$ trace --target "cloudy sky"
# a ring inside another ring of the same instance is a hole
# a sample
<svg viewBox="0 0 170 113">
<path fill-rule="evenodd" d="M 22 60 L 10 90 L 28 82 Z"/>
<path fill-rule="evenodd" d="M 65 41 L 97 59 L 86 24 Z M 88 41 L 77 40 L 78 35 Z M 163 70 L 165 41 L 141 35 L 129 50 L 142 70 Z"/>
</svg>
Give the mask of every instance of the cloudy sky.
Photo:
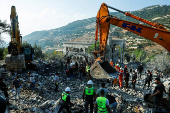
<svg viewBox="0 0 170 113">
<path fill-rule="evenodd" d="M 11 6 L 15 6 L 16 7 L 16 11 L 18 15 L 19 25 L 20 29 L 20 33 L 24 36 L 29 34 L 35 31 L 48 30 L 60 27 L 66 25 L 71 22 L 78 20 L 87 19 L 85 18 L 95 17 L 103 1 L 107 4 L 123 11 L 132 11 L 141 9 L 148 6 L 155 5 L 170 5 L 170 0 L 0 0 L 1 7 L 0 8 L 0 19 L 2 20 L 6 20 L 8 24 L 10 21 Z M 10 41 L 10 38 L 6 36 L 4 36 L 6 41 Z M 110 9 L 110 13 L 114 11 Z"/>
</svg>

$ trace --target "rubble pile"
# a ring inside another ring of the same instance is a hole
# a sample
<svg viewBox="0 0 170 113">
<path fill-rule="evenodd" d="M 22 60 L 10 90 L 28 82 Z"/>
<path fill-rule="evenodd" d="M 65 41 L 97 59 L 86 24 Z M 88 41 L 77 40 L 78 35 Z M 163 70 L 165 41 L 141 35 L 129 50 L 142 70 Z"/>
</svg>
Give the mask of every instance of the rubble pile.
<svg viewBox="0 0 170 113">
<path fill-rule="evenodd" d="M 81 80 L 78 78 L 73 78 L 71 79 L 66 77 L 65 73 L 60 73 L 59 78 L 60 82 L 59 87 L 59 92 L 54 91 L 55 87 L 53 79 L 55 75 L 55 72 L 57 72 L 60 70 L 60 66 L 56 64 L 52 63 L 51 64 L 45 65 L 41 65 L 41 71 L 32 71 L 32 75 L 35 77 L 36 85 L 35 84 L 36 89 L 34 91 L 30 89 L 29 77 L 27 73 L 28 69 L 23 73 L 18 74 L 20 77 L 22 88 L 20 92 L 21 99 L 15 100 L 15 96 L 12 91 L 12 82 L 15 78 L 10 72 L 6 72 L 5 78 L 4 81 L 7 85 L 9 90 L 8 91 L 11 105 L 7 106 L 10 113 L 21 112 L 27 113 L 31 112 L 38 113 L 56 113 L 59 109 L 59 103 L 61 96 L 61 94 L 68 85 L 71 89 L 70 95 L 71 99 L 71 102 L 75 105 L 71 108 L 73 113 L 84 113 L 84 106 L 83 108 L 84 103 L 82 99 L 82 94 L 88 80 L 89 79 L 83 78 L 85 79 Z M 148 103 L 144 101 L 144 95 L 152 92 L 154 89 L 155 84 L 154 83 L 154 79 L 151 85 L 150 89 L 144 88 L 146 89 L 143 89 L 145 77 L 143 73 L 142 78 L 143 79 L 137 79 L 136 87 L 136 91 L 132 90 L 131 80 L 130 78 L 129 84 L 129 88 L 125 90 L 124 88 L 120 89 L 118 85 L 113 87 L 111 82 L 107 82 L 105 87 L 109 90 L 109 94 L 114 96 L 115 98 L 116 96 L 116 101 L 118 102 L 117 111 L 119 113 L 134 113 L 132 112 L 142 113 L 151 112 L 153 108 L 148 108 Z M 94 83 L 93 87 L 97 90 L 102 82 L 102 80 L 100 80 L 92 79 Z M 170 79 L 164 78 L 163 77 L 162 82 L 165 84 L 163 85 L 170 86 Z M 4 97 L 3 93 L 1 92 L 0 91 L 0 95 Z M 4 71 L 2 68 L 0 72 Z M 168 88 L 166 87 L 167 92 Z M 163 95 L 166 96 L 168 95 Z"/>
</svg>

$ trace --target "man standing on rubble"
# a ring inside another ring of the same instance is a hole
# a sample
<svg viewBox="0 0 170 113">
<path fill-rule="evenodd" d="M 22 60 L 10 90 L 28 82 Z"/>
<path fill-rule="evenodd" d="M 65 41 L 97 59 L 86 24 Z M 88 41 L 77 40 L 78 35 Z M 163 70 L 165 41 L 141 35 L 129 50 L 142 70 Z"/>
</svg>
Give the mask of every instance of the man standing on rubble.
<svg viewBox="0 0 170 113">
<path fill-rule="evenodd" d="M 145 83 L 143 88 L 143 90 L 148 82 L 148 90 L 150 86 L 150 82 L 152 82 L 152 73 L 151 75 L 150 70 L 147 70 L 147 76 L 145 80 Z"/>
<path fill-rule="evenodd" d="M 93 109 L 94 107 L 93 103 L 95 100 L 95 90 L 93 86 L 91 85 L 95 84 L 91 81 L 93 80 L 89 80 L 87 83 L 87 87 L 84 89 L 82 97 L 83 97 L 83 102 L 84 100 L 84 95 L 85 97 L 85 105 L 84 103 L 85 109 L 85 113 L 88 113 L 88 107 L 90 103 L 90 113 L 93 113 Z"/>
<path fill-rule="evenodd" d="M 28 72 L 28 74 L 30 77 L 30 89 L 34 90 L 35 88 L 35 79 L 33 75 L 32 76 L 31 72 Z"/>
<path fill-rule="evenodd" d="M 128 72 L 128 70 L 126 70 L 124 79 L 125 81 L 125 89 L 129 88 L 128 87 L 129 76 L 130 76 Z"/>
<path fill-rule="evenodd" d="M 63 108 L 66 109 L 68 113 L 72 113 L 71 112 L 69 108 L 69 104 L 71 107 L 73 105 L 70 101 L 70 96 L 69 95 L 70 91 L 71 91 L 69 87 L 68 87 L 64 90 L 66 91 L 62 93 L 60 104 L 61 106 L 58 113 L 60 113 Z"/>
<path fill-rule="evenodd" d="M 104 90 L 105 94 L 104 95 L 107 99 L 108 95 L 108 91 L 105 87 L 105 83 L 102 83 L 101 86 L 101 88 L 97 90 L 97 92 L 95 98 L 100 97 L 101 96 L 100 92 L 102 91 L 100 90 Z"/>
<path fill-rule="evenodd" d="M 105 92 L 102 88 L 100 92 L 101 96 L 96 99 L 95 108 L 95 113 L 107 113 L 107 112 L 111 113 L 109 106 L 109 101 L 105 96 Z"/>
<path fill-rule="evenodd" d="M 0 79 L 0 90 L 3 91 L 4 94 L 6 98 L 7 104 L 9 104 L 8 94 L 7 89 L 8 91 L 8 88 L 4 82 L 2 81 L 5 79 L 1 78 Z"/>
<path fill-rule="evenodd" d="M 125 65 L 124 70 L 124 76 L 126 74 L 127 70 L 127 65 Z"/>
<path fill-rule="evenodd" d="M 133 71 L 132 78 L 132 80 L 133 90 L 135 90 L 135 86 L 137 77 L 137 73 L 136 75 L 135 71 Z"/>
<path fill-rule="evenodd" d="M 141 74 L 143 70 L 143 65 L 141 64 L 138 68 L 139 73 L 140 77 L 141 80 Z"/>
<path fill-rule="evenodd" d="M 122 88 L 122 84 L 123 74 L 123 70 L 124 69 L 120 68 L 119 77 L 119 84 L 120 88 Z"/>
<path fill-rule="evenodd" d="M 59 76 L 58 78 L 59 73 L 57 72 L 54 78 L 55 86 L 55 92 L 56 92 L 60 91 L 58 90 L 59 80 Z"/>
<path fill-rule="evenodd" d="M 155 110 L 159 110 L 159 104 L 161 100 L 163 97 L 163 92 L 165 92 L 166 93 L 164 85 L 161 83 L 160 78 L 155 78 L 155 82 L 157 85 L 155 88 L 154 92 L 152 92 L 154 93 L 149 96 L 154 98 L 153 99 Z"/>
<path fill-rule="evenodd" d="M 15 101 L 17 98 L 17 94 L 19 99 L 20 99 L 20 89 L 21 83 L 19 79 L 19 76 L 17 76 L 15 80 L 13 82 L 12 87 L 12 91 L 14 91 L 13 87 L 14 89 L 14 85 L 15 87 L 16 92 L 15 97 Z"/>
<path fill-rule="evenodd" d="M 90 66 L 87 62 L 86 69 L 86 73 L 88 78 L 90 78 Z"/>
</svg>

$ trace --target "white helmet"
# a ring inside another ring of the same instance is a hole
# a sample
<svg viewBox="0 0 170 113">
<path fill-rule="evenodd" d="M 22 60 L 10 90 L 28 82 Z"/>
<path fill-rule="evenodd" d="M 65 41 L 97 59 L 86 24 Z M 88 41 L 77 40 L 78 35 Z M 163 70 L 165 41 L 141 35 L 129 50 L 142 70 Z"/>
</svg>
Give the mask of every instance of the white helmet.
<svg viewBox="0 0 170 113">
<path fill-rule="evenodd" d="M 119 66 L 119 64 L 116 65 Z"/>
<path fill-rule="evenodd" d="M 65 90 L 65 91 L 70 92 L 71 90 L 68 86 Z"/>
<path fill-rule="evenodd" d="M 123 70 L 122 66 L 120 69 L 121 70 Z"/>
<path fill-rule="evenodd" d="M 90 80 L 86 83 L 89 84 L 95 84 L 91 81 L 93 80 Z"/>
</svg>

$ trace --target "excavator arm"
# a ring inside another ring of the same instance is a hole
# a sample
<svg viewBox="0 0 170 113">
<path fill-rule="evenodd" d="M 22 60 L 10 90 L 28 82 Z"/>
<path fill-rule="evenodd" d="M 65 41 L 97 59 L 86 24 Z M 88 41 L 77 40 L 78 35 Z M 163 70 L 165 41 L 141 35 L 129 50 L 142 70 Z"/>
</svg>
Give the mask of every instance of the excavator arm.
<svg viewBox="0 0 170 113">
<path fill-rule="evenodd" d="M 170 42 L 170 37 L 169 39 L 170 33 L 170 32 L 164 28 L 161 24 L 152 22 L 146 20 L 131 14 L 126 12 L 123 12 L 121 11 L 106 5 L 107 4 L 103 3 L 100 8 L 97 15 L 96 20 L 96 28 L 95 41 L 99 40 L 98 39 L 98 32 L 99 34 L 100 46 L 100 50 L 98 51 L 94 51 L 94 57 L 97 58 L 97 53 L 100 53 L 100 57 L 103 56 L 104 58 L 107 43 L 110 26 L 110 24 L 117 26 L 134 33 L 141 36 L 145 38 L 153 41 L 161 45 L 169 51 L 170 51 L 170 46 L 169 48 Z M 151 27 L 135 23 L 119 19 L 116 17 L 114 17 L 109 14 L 108 7 L 116 10 L 125 14 L 126 15 L 143 22 L 152 26 L 154 27 Z"/>
</svg>

